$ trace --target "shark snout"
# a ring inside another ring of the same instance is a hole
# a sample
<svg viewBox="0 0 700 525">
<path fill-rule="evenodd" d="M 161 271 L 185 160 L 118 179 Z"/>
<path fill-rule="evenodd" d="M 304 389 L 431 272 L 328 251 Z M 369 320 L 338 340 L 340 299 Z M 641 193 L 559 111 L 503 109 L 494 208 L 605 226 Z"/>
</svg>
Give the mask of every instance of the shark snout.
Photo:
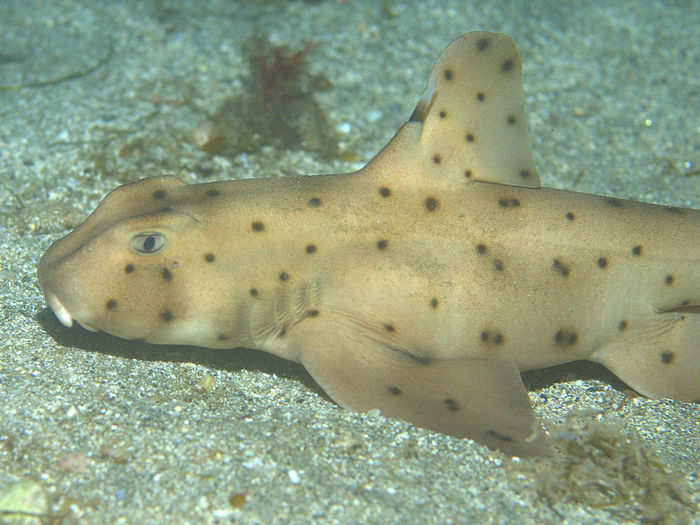
<svg viewBox="0 0 700 525">
<path fill-rule="evenodd" d="M 54 313 L 60 322 L 65 326 L 70 328 L 73 324 L 73 318 L 68 310 L 56 295 L 51 292 L 47 292 L 45 295 L 46 300 L 51 309 Z"/>
<path fill-rule="evenodd" d="M 67 307 L 62 303 L 58 296 L 51 292 L 46 292 L 46 300 L 51 309 L 62 325 L 63 325 L 69 328 L 72 327 L 74 319 Z M 76 319 L 76 322 L 85 329 L 92 332 L 96 332 L 97 329 L 81 321 Z"/>
</svg>

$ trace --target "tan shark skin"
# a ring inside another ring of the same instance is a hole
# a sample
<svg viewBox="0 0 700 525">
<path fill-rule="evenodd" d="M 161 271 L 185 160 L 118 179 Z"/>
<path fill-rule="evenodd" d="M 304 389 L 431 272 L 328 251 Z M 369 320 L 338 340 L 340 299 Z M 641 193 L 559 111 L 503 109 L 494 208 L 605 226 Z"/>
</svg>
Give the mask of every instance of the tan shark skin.
<svg viewBox="0 0 700 525">
<path fill-rule="evenodd" d="M 39 262 L 39 280 L 47 301 L 64 325 L 78 324 L 125 338 L 165 344 L 189 344 L 215 348 L 252 347 L 301 362 L 334 400 L 352 410 L 380 409 L 383 414 L 446 433 L 471 438 L 514 455 L 543 454 L 550 448 L 533 415 L 518 372 L 584 358 L 599 361 L 645 396 L 700 400 L 700 212 L 542 188 L 529 150 L 518 52 L 511 38 L 501 34 L 478 32 L 459 37 L 447 48 L 434 67 L 425 93 L 410 120 L 366 167 L 353 174 L 248 180 L 187 185 L 172 177 L 150 178 L 114 189 L 78 229 L 52 245 Z"/>
</svg>

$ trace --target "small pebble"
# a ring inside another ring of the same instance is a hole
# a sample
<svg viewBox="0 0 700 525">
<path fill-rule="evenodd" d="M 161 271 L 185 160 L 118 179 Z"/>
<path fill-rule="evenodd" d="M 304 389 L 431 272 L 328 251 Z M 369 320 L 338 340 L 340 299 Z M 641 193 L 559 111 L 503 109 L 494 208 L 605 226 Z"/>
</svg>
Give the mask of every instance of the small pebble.
<svg viewBox="0 0 700 525">
<path fill-rule="evenodd" d="M 292 484 L 299 484 L 301 480 L 299 474 L 294 470 L 288 470 L 288 475 Z"/>
</svg>

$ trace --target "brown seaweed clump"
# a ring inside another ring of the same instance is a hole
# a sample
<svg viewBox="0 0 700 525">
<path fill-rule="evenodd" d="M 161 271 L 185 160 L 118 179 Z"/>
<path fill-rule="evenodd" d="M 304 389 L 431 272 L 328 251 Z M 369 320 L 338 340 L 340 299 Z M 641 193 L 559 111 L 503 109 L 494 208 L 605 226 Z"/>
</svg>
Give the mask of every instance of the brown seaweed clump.
<svg viewBox="0 0 700 525">
<path fill-rule="evenodd" d="M 567 427 L 554 431 L 557 452 L 554 458 L 539 462 L 534 469 L 536 473 L 536 491 L 538 499 L 545 498 L 554 508 L 570 503 L 604 511 L 614 519 L 640 523 L 687 523 L 696 506 L 690 485 L 684 477 L 669 470 L 661 459 L 633 431 L 628 431 L 619 424 L 604 423 L 574 416 L 569 418 Z"/>
<path fill-rule="evenodd" d="M 264 146 L 272 146 L 278 149 L 294 150 L 301 149 L 314 153 L 324 159 L 333 159 L 337 152 L 337 143 L 334 132 L 314 96 L 315 93 L 329 88 L 330 82 L 322 75 L 311 74 L 308 70 L 307 57 L 319 44 L 308 43 L 299 51 L 290 51 L 287 46 L 274 46 L 264 37 L 254 33 L 243 50 L 249 66 L 249 75 L 242 81 L 246 92 L 225 99 L 211 117 L 199 123 L 193 131 L 194 142 L 199 148 L 214 154 L 230 157 L 258 151 Z"/>
</svg>

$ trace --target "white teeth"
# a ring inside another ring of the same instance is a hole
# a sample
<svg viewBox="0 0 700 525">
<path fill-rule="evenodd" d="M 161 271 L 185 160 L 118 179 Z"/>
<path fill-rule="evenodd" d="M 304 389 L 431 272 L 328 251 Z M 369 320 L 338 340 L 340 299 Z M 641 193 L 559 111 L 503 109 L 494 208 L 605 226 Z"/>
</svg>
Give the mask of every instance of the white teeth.
<svg viewBox="0 0 700 525">
<path fill-rule="evenodd" d="M 68 311 L 65 307 L 55 295 L 51 293 L 47 293 L 46 298 L 47 302 L 55 314 L 58 319 L 63 325 L 67 327 L 71 327 L 73 323 L 72 317 Z"/>
</svg>

